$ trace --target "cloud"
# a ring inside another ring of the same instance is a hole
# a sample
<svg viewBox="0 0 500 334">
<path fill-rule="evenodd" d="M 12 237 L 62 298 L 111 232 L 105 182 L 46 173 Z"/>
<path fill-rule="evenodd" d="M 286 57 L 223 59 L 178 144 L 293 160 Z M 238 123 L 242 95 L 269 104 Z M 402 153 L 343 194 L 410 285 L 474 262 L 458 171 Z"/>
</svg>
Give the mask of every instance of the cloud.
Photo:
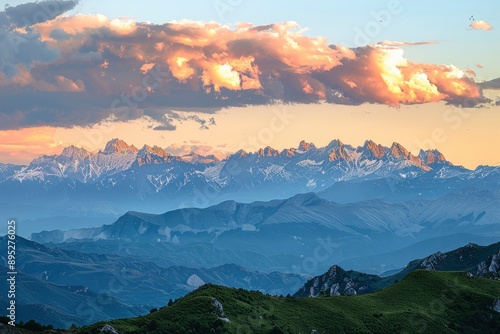
<svg viewBox="0 0 500 334">
<path fill-rule="evenodd" d="M 467 74 L 470 76 L 474 77 L 476 76 L 476 72 L 474 70 L 470 69 L 466 69 L 465 72 Z"/>
<path fill-rule="evenodd" d="M 192 113 L 192 110 L 188 113 L 181 111 L 175 111 L 162 108 L 160 109 L 152 109 L 146 110 L 142 113 L 146 116 L 148 116 L 155 121 L 161 123 L 161 125 L 154 126 L 152 130 L 165 131 L 172 131 L 176 130 L 176 126 L 173 124 L 175 120 L 181 122 L 186 121 L 194 121 L 200 125 L 200 129 L 205 130 L 209 129 L 210 126 L 216 125 L 215 119 L 211 117 L 207 119 L 203 118 L 198 115 L 188 115 Z M 208 111 L 204 110 L 206 112 Z"/>
<path fill-rule="evenodd" d="M 12 79 L 17 75 L 24 70 L 26 72 L 30 70 L 34 64 L 41 64 L 56 61 L 60 56 L 60 50 L 52 48 L 41 40 L 39 34 L 32 29 L 33 25 L 50 21 L 69 10 L 73 9 L 77 5 L 79 1 L 54 1 L 53 0 L 22 4 L 13 7 L 6 4 L 4 11 L 0 12 L 0 81 Z M 20 75 L 27 75 L 27 73 L 23 73 Z"/>
<path fill-rule="evenodd" d="M 321 101 L 346 104 L 379 103 L 391 105 L 421 103 L 444 100 L 453 103 L 481 100 L 482 92 L 476 83 L 455 66 L 413 63 L 405 58 L 401 46 L 430 44 L 434 42 L 411 43 L 388 41 L 381 44 L 351 49 L 337 45 L 329 45 L 324 37 L 307 37 L 296 23 L 289 22 L 258 26 L 242 22 L 233 26 L 210 22 L 177 21 L 159 25 L 123 19 L 110 19 L 101 15 L 86 15 L 64 16 L 54 14 L 36 24 L 30 25 L 19 19 L 21 13 L 33 13 L 32 6 L 1 12 L 0 18 L 8 23 L 8 35 L 23 39 L 16 52 L 0 49 L 0 99 L 0 129 L 14 129 L 46 125 L 63 127 L 90 126 L 103 120 L 128 121 L 147 115 L 158 122 L 153 129 L 171 131 L 176 130 L 175 121 L 196 121 L 202 130 L 216 124 L 216 119 L 201 117 L 200 113 L 213 114 L 224 107 L 268 104 L 280 99 L 286 102 L 315 103 Z M 195 115 L 184 114 L 173 110 L 200 111 Z M 59 9 L 71 8 L 77 1 L 69 1 Z"/>
<path fill-rule="evenodd" d="M 489 24 L 486 22 L 482 20 L 478 21 L 475 21 L 469 25 L 469 27 L 475 30 L 483 30 L 488 31 L 493 29 L 493 27 Z"/>
<path fill-rule="evenodd" d="M 437 44 L 437 42 L 435 41 L 429 41 L 413 42 L 393 41 L 388 40 L 384 40 L 378 43 L 380 45 L 392 47 L 398 47 L 411 46 L 430 45 Z"/>
<path fill-rule="evenodd" d="M 177 144 L 172 144 L 165 149 L 165 151 L 173 155 L 178 156 L 185 156 L 192 153 L 204 156 L 214 155 L 217 158 L 221 160 L 228 156 L 227 152 L 220 149 L 220 147 L 215 148 L 205 143 L 199 142 L 194 144 L 185 144 L 181 145 Z"/>
<path fill-rule="evenodd" d="M 45 1 L 35 2 L 21 4 L 13 7 L 6 4 L 4 12 L 0 12 L 0 23 L 13 25 L 18 28 L 30 26 L 52 20 L 62 14 L 76 7 L 80 0 L 70 0 L 66 1 L 56 0 L 49 0 Z"/>
<path fill-rule="evenodd" d="M 356 100 L 360 102 L 367 102 L 384 103 L 390 105 L 422 103 L 446 100 L 453 103 L 472 104 L 474 100 L 483 96 L 481 90 L 473 80 L 466 77 L 463 71 L 452 65 L 441 65 L 423 64 L 411 62 L 404 58 L 402 49 L 377 45 L 372 47 L 358 48 L 354 59 L 345 62 L 342 66 L 336 67 L 329 71 L 319 75 L 321 81 L 332 87 L 339 87 L 350 100 Z"/>
</svg>

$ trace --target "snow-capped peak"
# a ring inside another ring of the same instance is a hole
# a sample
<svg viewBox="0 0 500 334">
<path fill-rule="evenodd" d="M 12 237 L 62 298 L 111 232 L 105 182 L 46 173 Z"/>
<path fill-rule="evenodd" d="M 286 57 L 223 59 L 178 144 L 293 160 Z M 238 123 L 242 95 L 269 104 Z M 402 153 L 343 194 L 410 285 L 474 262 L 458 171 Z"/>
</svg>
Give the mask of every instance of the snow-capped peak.
<svg viewBox="0 0 500 334">
<path fill-rule="evenodd" d="M 134 153 L 138 153 L 138 149 L 134 146 L 133 145 L 129 145 L 124 141 L 116 138 L 111 140 L 107 143 L 105 148 L 103 152 L 101 153 L 105 154 L 122 153 L 122 154 L 130 152 Z"/>
<path fill-rule="evenodd" d="M 156 145 L 152 147 L 147 145 L 145 145 L 138 151 L 136 160 L 139 165 L 148 164 L 159 164 L 168 161 L 171 155 L 161 148 Z"/>
<path fill-rule="evenodd" d="M 344 144 L 339 140 L 333 140 L 328 146 L 329 150 L 330 148 L 329 155 L 329 161 L 333 161 L 342 160 L 348 161 L 352 160 L 352 158 L 345 148 Z"/>
<path fill-rule="evenodd" d="M 79 148 L 73 145 L 70 146 L 65 148 L 64 148 L 62 153 L 61 156 L 74 159 L 83 159 L 87 158 L 92 154 L 83 148 Z"/>
<path fill-rule="evenodd" d="M 420 150 L 418 157 L 422 160 L 422 162 L 428 165 L 438 163 L 448 164 L 452 165 L 451 164 L 450 162 L 446 160 L 445 156 L 439 151 L 435 149 L 431 150 L 429 150 L 423 151 L 425 150 Z"/>
</svg>

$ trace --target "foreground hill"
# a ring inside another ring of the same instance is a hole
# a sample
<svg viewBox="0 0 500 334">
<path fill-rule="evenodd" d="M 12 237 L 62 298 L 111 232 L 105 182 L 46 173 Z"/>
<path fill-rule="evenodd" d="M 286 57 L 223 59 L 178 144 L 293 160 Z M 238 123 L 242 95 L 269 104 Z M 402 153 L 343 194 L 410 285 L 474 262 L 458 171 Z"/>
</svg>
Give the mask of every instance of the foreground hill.
<svg viewBox="0 0 500 334">
<path fill-rule="evenodd" d="M 464 247 L 445 253 L 438 252 L 422 259 L 413 260 L 401 271 L 384 277 L 367 274 L 351 270 L 347 271 L 336 265 L 332 266 L 326 273 L 312 278 L 298 291 L 293 295 L 297 297 L 308 297 L 344 295 L 354 295 L 370 293 L 387 287 L 402 279 L 415 270 L 421 269 L 441 271 L 461 271 L 466 272 L 470 275 L 496 279 L 500 278 L 500 243 L 496 243 L 488 246 L 481 246 L 470 243 Z"/>
<path fill-rule="evenodd" d="M 500 329 L 500 315 L 498 307 L 500 294 L 500 282 L 476 277 L 468 277 L 466 273 L 425 271 L 418 270 L 413 272 L 400 282 L 390 287 L 372 294 L 349 297 L 345 296 L 314 298 L 282 298 L 269 296 L 256 292 L 234 289 L 211 285 L 204 286 L 177 301 L 171 306 L 163 308 L 152 314 L 137 318 L 117 320 L 109 323 L 118 333 L 145 333 L 149 332 L 166 333 L 344 333 L 393 333 L 397 332 L 456 333 L 460 332 L 475 333 L 497 333 Z M 94 325 L 80 329 L 78 333 L 98 333 L 106 324 L 99 323 Z"/>
</svg>

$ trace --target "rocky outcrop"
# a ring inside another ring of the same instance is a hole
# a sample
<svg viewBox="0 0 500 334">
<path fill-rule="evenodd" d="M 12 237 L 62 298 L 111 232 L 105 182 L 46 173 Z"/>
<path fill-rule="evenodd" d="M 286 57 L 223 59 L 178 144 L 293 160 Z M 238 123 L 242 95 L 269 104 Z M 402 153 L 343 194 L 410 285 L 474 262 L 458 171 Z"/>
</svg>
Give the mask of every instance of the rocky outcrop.
<svg viewBox="0 0 500 334">
<path fill-rule="evenodd" d="M 374 284 L 382 279 L 379 276 L 366 274 L 353 271 L 344 271 L 341 267 L 334 265 L 323 275 L 315 277 L 307 282 L 294 296 L 299 297 L 335 296 L 344 295 L 353 295 L 362 294 L 374 291 Z"/>
<path fill-rule="evenodd" d="M 100 333 L 103 334 L 119 334 L 111 325 L 107 324 L 101 329 Z"/>
</svg>

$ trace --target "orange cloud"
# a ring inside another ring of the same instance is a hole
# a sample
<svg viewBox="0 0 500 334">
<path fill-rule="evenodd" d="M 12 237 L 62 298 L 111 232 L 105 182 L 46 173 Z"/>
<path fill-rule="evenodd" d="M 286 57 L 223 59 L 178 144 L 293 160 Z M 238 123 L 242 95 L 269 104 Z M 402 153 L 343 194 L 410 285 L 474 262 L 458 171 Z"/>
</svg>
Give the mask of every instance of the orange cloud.
<svg viewBox="0 0 500 334">
<path fill-rule="evenodd" d="M 402 49 L 376 45 L 358 50 L 356 59 L 332 70 L 324 78 L 333 85 L 339 85 L 345 93 L 356 99 L 363 101 L 382 103 L 393 105 L 431 102 L 448 99 L 458 101 L 466 99 L 479 99 L 482 95 L 480 88 L 459 69 L 452 65 L 437 65 L 413 63 L 404 58 Z"/>
<path fill-rule="evenodd" d="M 465 72 L 466 73 L 472 77 L 475 77 L 476 76 L 476 72 L 474 70 L 470 69 L 466 69 Z"/>
<path fill-rule="evenodd" d="M 250 104 L 266 104 L 274 101 L 352 103 L 374 102 L 392 105 L 430 102 L 442 100 L 460 104 L 464 99 L 481 99 L 483 93 L 474 81 L 453 65 L 418 64 L 405 59 L 401 46 L 431 44 L 435 42 L 420 42 L 416 43 L 385 41 L 380 44 L 353 49 L 337 45 L 329 45 L 325 38 L 305 36 L 296 22 L 288 22 L 257 26 L 247 23 L 240 23 L 233 26 L 210 22 L 177 21 L 159 25 L 132 21 L 126 18 L 109 19 L 101 15 L 78 15 L 59 17 L 30 27 L 41 36 L 36 42 L 45 44 L 58 58 L 29 65 L 19 64 L 9 77 L 0 75 L 0 86 L 6 87 L 2 99 L 13 108 L 5 116 L 13 126 L 23 127 L 23 118 L 18 122 L 12 118 L 12 111 L 30 113 L 30 124 L 55 124 L 53 115 L 63 115 L 67 126 L 82 125 L 84 117 L 75 113 L 92 112 L 88 125 L 110 117 L 116 107 L 151 108 L 160 107 L 220 107 Z M 30 97 L 31 107 L 14 101 L 11 92 L 20 93 L 23 88 Z M 140 112 L 126 114 L 132 120 Z M 112 102 L 115 97 L 121 97 L 119 104 Z M 72 104 L 67 101 L 69 94 L 72 98 Z"/>
<path fill-rule="evenodd" d="M 298 82 L 297 91 L 323 99 L 328 95 L 328 87 L 313 77 L 315 73 L 323 73 L 343 67 L 347 63 L 360 65 L 353 72 L 361 71 L 371 75 L 349 75 L 349 94 L 363 90 L 369 85 L 377 81 L 379 88 L 386 88 L 377 96 L 373 95 L 373 101 L 383 103 L 418 103 L 446 99 L 470 90 L 462 87 L 475 84 L 471 82 L 459 82 L 464 76 L 453 76 L 447 67 L 433 67 L 433 71 L 441 71 L 449 74 L 441 76 L 439 81 L 449 88 L 443 91 L 434 83 L 430 82 L 425 69 L 429 66 L 410 63 L 403 57 L 403 51 L 392 46 L 434 44 L 433 40 L 415 43 L 387 41 L 377 47 L 366 47 L 364 51 L 368 55 L 356 55 L 356 51 L 340 46 L 329 46 L 326 39 L 321 37 L 311 38 L 296 31 L 299 27 L 294 21 L 257 27 L 250 24 L 239 24 L 234 28 L 213 22 L 206 23 L 187 21 L 181 21 L 159 26 L 120 20 L 110 20 L 102 16 L 85 16 L 62 17 L 35 26 L 55 47 L 64 51 L 70 49 L 66 40 L 61 43 L 49 37 L 54 29 L 62 29 L 67 33 L 78 37 L 82 34 L 89 38 L 94 30 L 103 28 L 108 34 L 122 36 L 124 40 L 115 42 L 109 39 L 99 41 L 98 52 L 110 51 L 122 59 L 128 59 L 141 62 L 140 71 L 147 72 L 157 65 L 167 65 L 173 77 L 182 83 L 190 83 L 191 87 L 212 87 L 216 93 L 223 88 L 230 90 L 258 90 L 264 87 L 264 78 L 272 78 L 290 86 L 293 94 L 295 83 L 285 82 L 292 78 Z M 444 84 L 444 77 L 456 83 L 448 85 Z M 452 85 L 457 85 L 457 89 L 451 89 Z"/>
<path fill-rule="evenodd" d="M 469 27 L 475 30 L 483 30 L 488 31 L 493 29 L 493 27 L 485 21 L 481 20 L 479 21 L 475 21 L 469 25 Z"/>
</svg>

